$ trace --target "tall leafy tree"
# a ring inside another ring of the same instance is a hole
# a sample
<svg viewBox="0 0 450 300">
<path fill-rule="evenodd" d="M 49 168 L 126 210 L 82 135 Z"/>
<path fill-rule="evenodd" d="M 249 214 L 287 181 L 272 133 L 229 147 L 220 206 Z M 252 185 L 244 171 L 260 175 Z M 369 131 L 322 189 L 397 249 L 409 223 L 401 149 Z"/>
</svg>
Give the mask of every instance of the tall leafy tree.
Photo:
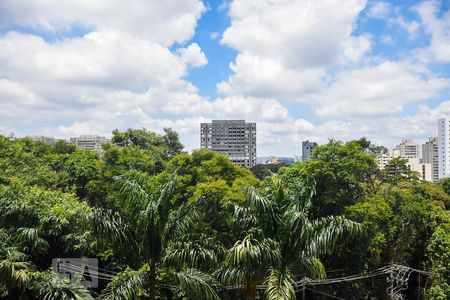
<svg viewBox="0 0 450 300">
<path fill-rule="evenodd" d="M 130 146 L 134 146 L 151 151 L 156 154 L 157 154 L 166 159 L 181 152 L 184 146 L 180 142 L 178 133 L 170 128 L 164 128 L 164 134 L 160 135 L 142 128 L 143 129 L 129 129 L 123 132 L 114 129 L 113 133 L 112 142 L 121 147 Z"/>
<path fill-rule="evenodd" d="M 280 172 L 280 176 L 288 187 L 293 189 L 304 180 L 312 180 L 316 183 L 315 187 L 317 192 L 312 199 L 314 205 L 313 210 L 313 214 L 318 217 L 322 217 L 330 215 L 341 215 L 345 213 L 346 206 L 354 204 L 364 199 L 365 194 L 375 192 L 375 177 L 378 172 L 377 165 L 373 155 L 368 152 L 365 144 L 360 141 L 352 141 L 345 143 L 337 141 L 331 140 L 328 144 L 320 146 L 314 149 L 311 160 L 303 163 L 298 163 L 287 168 L 283 168 Z"/>
</svg>

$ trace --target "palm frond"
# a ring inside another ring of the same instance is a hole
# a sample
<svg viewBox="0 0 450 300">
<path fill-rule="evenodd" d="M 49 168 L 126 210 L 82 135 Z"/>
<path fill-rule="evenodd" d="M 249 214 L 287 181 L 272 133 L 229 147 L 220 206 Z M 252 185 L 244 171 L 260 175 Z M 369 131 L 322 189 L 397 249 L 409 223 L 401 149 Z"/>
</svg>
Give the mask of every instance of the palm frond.
<svg viewBox="0 0 450 300">
<path fill-rule="evenodd" d="M 246 236 L 242 241 L 237 241 L 228 252 L 226 257 L 229 264 L 233 266 L 241 266 L 248 270 L 257 270 L 262 267 L 267 266 L 276 265 L 281 262 L 281 255 L 278 243 L 270 239 L 264 239 L 260 241 L 254 239 L 250 236 Z"/>
<path fill-rule="evenodd" d="M 296 299 L 294 286 L 293 283 L 293 279 L 292 274 L 287 270 L 281 271 L 271 268 L 269 274 L 266 279 L 265 283 L 267 287 L 265 291 L 265 295 L 268 300 L 292 300 Z"/>
<path fill-rule="evenodd" d="M 94 235 L 105 241 L 110 242 L 119 250 L 124 253 L 130 254 L 130 258 L 139 254 L 138 247 L 133 234 L 128 225 L 124 222 L 119 214 L 110 210 L 94 209 L 86 216 L 85 221 L 89 227 L 93 230 Z"/>
<path fill-rule="evenodd" d="M 178 272 L 174 274 L 174 279 L 177 284 L 179 288 L 189 299 L 198 300 L 211 300 L 220 299 L 220 298 L 214 288 L 215 283 L 213 278 L 210 276 L 194 269 L 189 269 L 184 271 Z"/>
<path fill-rule="evenodd" d="M 328 254 L 335 250 L 338 245 L 348 238 L 352 238 L 360 235 L 363 233 L 364 227 L 362 224 L 352 221 L 340 216 L 331 216 L 312 221 L 305 229 L 304 235 L 305 249 L 306 255 L 315 257 L 319 257 L 324 254 Z"/>
<path fill-rule="evenodd" d="M 282 254 L 285 260 L 295 261 L 297 254 L 302 252 L 305 245 L 303 241 L 304 230 L 307 224 L 310 222 L 308 216 L 305 212 L 299 211 L 291 208 L 291 209 L 285 212 L 282 218 L 281 223 L 282 233 L 277 237 L 280 241 Z"/>
<path fill-rule="evenodd" d="M 240 229 L 249 229 L 258 225 L 258 221 L 252 210 L 250 208 L 241 206 L 242 205 L 234 205 L 234 215 L 235 225 Z"/>
<path fill-rule="evenodd" d="M 305 178 L 303 179 L 298 179 L 294 187 L 290 187 L 288 191 L 289 196 L 291 201 L 295 206 L 298 211 L 306 213 L 309 213 L 312 207 L 312 201 L 313 197 L 316 193 L 316 184 L 313 178 Z"/>
<path fill-rule="evenodd" d="M 171 213 L 164 229 L 163 236 L 165 241 L 169 241 L 173 239 L 178 235 L 182 235 L 188 233 L 191 226 L 197 222 L 202 215 L 197 207 L 199 201 L 194 202 L 186 203 L 181 206 L 176 210 Z"/>
<path fill-rule="evenodd" d="M 303 271 L 304 275 L 314 279 L 323 279 L 326 277 L 326 273 L 325 268 L 320 259 L 313 257 L 301 256 L 298 261 Z"/>
<path fill-rule="evenodd" d="M 172 223 L 176 223 L 177 220 L 171 219 L 173 207 L 172 200 L 175 191 L 176 183 L 176 178 L 174 176 L 163 185 L 163 186 L 152 194 L 150 199 L 142 211 L 138 215 L 137 229 L 139 234 L 142 238 L 143 244 L 143 248 L 147 250 L 149 256 L 155 259 L 159 258 L 161 254 L 161 249 L 163 249 L 165 245 L 165 241 L 172 236 L 167 236 L 167 227 L 171 227 Z"/>
<path fill-rule="evenodd" d="M 176 189 L 177 183 L 177 178 L 174 174 L 162 187 L 158 192 L 158 196 L 159 196 L 156 202 L 157 204 L 158 210 L 158 214 L 161 220 L 161 222 L 165 224 L 167 220 L 169 217 L 170 210 L 172 206 L 172 202 L 174 194 Z"/>
<path fill-rule="evenodd" d="M 145 287 L 147 273 L 149 269 L 148 265 L 145 265 L 138 270 L 134 270 L 128 269 L 116 275 L 113 279 L 107 286 L 100 297 L 100 299 L 107 300 L 131 300 L 138 299 L 146 294 Z"/>
<path fill-rule="evenodd" d="M 151 201 L 146 206 L 145 210 L 141 211 L 138 216 L 137 229 L 137 234 L 139 237 L 139 241 L 142 246 L 141 248 L 144 249 L 149 257 L 153 257 L 160 253 L 161 245 L 161 240 L 162 236 L 160 233 L 160 228 L 161 224 L 157 210 L 157 206 L 155 202 Z"/>
<path fill-rule="evenodd" d="M 219 255 L 225 251 L 222 248 L 216 245 L 208 238 L 204 237 L 204 240 L 198 240 L 178 241 L 170 244 L 163 259 L 164 264 L 178 268 L 187 267 L 201 269 L 207 269 L 212 267 L 217 264 Z"/>
<path fill-rule="evenodd" d="M 231 286 L 238 286 L 244 284 L 245 284 L 249 277 L 248 270 L 246 270 L 242 267 L 238 266 L 229 266 L 227 265 L 220 268 L 215 272 L 215 276 L 220 283 L 224 285 Z"/>
<path fill-rule="evenodd" d="M 114 177 L 114 179 L 118 185 L 120 194 L 126 201 L 125 205 L 133 212 L 143 207 L 148 203 L 150 196 L 144 188 L 146 181 L 144 174 L 138 171 L 134 170 L 126 174 L 119 176 Z"/>
<path fill-rule="evenodd" d="M 271 204 L 269 200 L 265 197 L 259 195 L 256 190 L 253 186 L 248 186 L 246 190 L 246 200 L 247 204 L 260 214 L 273 213 L 273 209 Z"/>
<path fill-rule="evenodd" d="M 284 205 L 287 199 L 287 194 L 283 183 L 279 177 L 275 175 L 271 177 L 271 181 L 272 183 L 269 189 L 270 198 L 275 202 L 281 206 L 285 206 Z"/>
<path fill-rule="evenodd" d="M 0 282 L 5 283 L 9 289 L 17 289 L 21 290 L 25 287 L 30 283 L 30 278 L 29 273 L 33 271 L 34 267 L 30 264 L 26 262 L 18 262 L 7 259 L 0 262 Z"/>
<path fill-rule="evenodd" d="M 254 187 L 248 186 L 246 190 L 246 202 L 256 215 L 259 222 L 259 227 L 264 228 L 266 233 L 270 233 L 270 235 L 276 235 L 276 227 L 279 220 L 274 210 L 274 203 L 267 198 L 259 195 Z"/>
<path fill-rule="evenodd" d="M 31 252 L 39 253 L 43 253 L 44 252 L 48 249 L 49 245 L 47 241 L 39 236 L 39 229 L 35 228 L 19 228 L 16 237 L 16 242 L 26 247 L 28 247 Z"/>
</svg>

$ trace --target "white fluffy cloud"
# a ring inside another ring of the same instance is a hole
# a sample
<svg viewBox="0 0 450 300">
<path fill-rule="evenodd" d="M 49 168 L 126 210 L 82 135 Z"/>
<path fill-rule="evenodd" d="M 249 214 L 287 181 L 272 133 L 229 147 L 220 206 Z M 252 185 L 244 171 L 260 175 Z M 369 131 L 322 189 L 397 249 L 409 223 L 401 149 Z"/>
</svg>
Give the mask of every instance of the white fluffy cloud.
<svg viewBox="0 0 450 300">
<path fill-rule="evenodd" d="M 336 62 L 342 52 L 342 48 L 348 41 L 348 37 L 352 31 L 355 18 L 364 7 L 365 1 L 358 0 L 332 1 L 327 0 L 311 1 L 293 1 L 287 0 L 265 1 L 236 0 L 231 3 L 230 14 L 233 23 L 223 34 L 222 43 L 237 49 L 239 52 L 250 53 L 257 56 L 268 57 L 280 60 L 282 64 L 297 69 L 326 65 L 330 63 Z"/>
<path fill-rule="evenodd" d="M 194 35 L 196 23 L 206 6 L 199 0 L 167 0 L 163 1 L 153 0 L 134 0 L 130 1 L 114 0 L 67 0 L 63 1 L 41 0 L 1 0 L 0 5 L 0 26 L 8 26 L 12 25 L 27 26 L 41 30 L 57 32 L 70 30 L 74 26 L 79 26 L 96 30 L 115 29 L 131 33 L 135 35 L 142 36 L 166 46 L 170 45 L 175 42 L 182 43 Z"/>
<path fill-rule="evenodd" d="M 415 38 L 420 27 L 420 23 L 414 20 L 410 21 L 405 20 L 405 19 L 402 15 L 398 15 L 398 16 L 389 20 L 389 24 L 393 25 L 397 25 L 408 33 L 410 38 Z"/>
<path fill-rule="evenodd" d="M 348 61 L 357 62 L 371 49 L 370 36 L 351 36 L 357 16 L 365 5 L 365 1 L 361 0 L 330 1 L 326 0 L 314 1 L 291 1 L 287 0 L 265 1 L 235 0 L 230 5 L 231 26 L 227 28 L 223 35 L 221 43 L 235 49 L 239 52 L 235 61 L 230 66 L 234 73 L 227 81 L 221 82 L 218 86 L 219 91 L 225 94 L 242 94 L 254 96 L 266 95 L 298 99 L 320 88 L 322 77 L 326 75 L 327 68 L 334 64 L 340 64 Z"/>
<path fill-rule="evenodd" d="M 366 136 L 381 144 L 391 145 L 406 137 L 417 138 L 433 134 L 436 118 L 450 114 L 450 100 L 434 108 L 425 104 L 428 99 L 440 100 L 439 96 L 450 87 L 449 79 L 435 74 L 421 61 L 394 61 L 371 55 L 376 49 L 373 45 L 381 40 L 388 45 L 400 38 L 386 31 L 382 37 L 357 29 L 368 18 L 358 19 L 366 4 L 366 0 L 307 0 L 303 1 L 281 0 L 233 0 L 221 6 L 222 12 L 230 14 L 231 24 L 224 32 L 213 32 L 211 39 L 219 39 L 222 45 L 236 50 L 237 56 L 230 62 L 231 76 L 217 85 L 220 96 L 213 99 L 201 96 L 197 87 L 186 79 L 191 69 L 207 67 L 209 53 L 204 53 L 199 44 L 191 42 L 199 18 L 206 9 L 200 0 L 165 1 L 145 0 L 100 0 L 96 1 L 80 0 L 57 1 L 53 0 L 2 0 L 0 7 L 0 50 L 0 132 L 6 134 L 13 130 L 23 134 L 34 133 L 65 137 L 93 133 L 109 135 L 113 128 L 144 127 L 157 131 L 165 127 L 172 127 L 181 133 L 182 140 L 188 149 L 199 148 L 199 123 L 213 119 L 232 118 L 257 122 L 259 155 L 279 154 L 286 155 L 300 154 L 301 141 L 307 139 L 325 143 L 328 137 L 345 140 Z M 366 16 L 386 20 L 388 30 L 398 25 L 413 36 L 427 33 L 431 38 L 430 46 L 419 54 L 435 62 L 449 62 L 450 20 L 449 13 L 438 14 L 436 2 L 424 2 L 416 7 L 421 23 L 405 18 L 394 5 L 370 0 Z M 289 110 L 299 100 L 313 115 L 301 112 L 301 117 Z M 403 114 L 405 108 L 412 105 L 421 105 L 414 115 Z"/>
<path fill-rule="evenodd" d="M 367 14 L 368 16 L 373 18 L 382 19 L 386 18 L 390 13 L 392 10 L 392 5 L 389 3 L 382 1 L 378 1 L 380 2 L 375 2 L 371 4 Z"/>
<path fill-rule="evenodd" d="M 432 59 L 438 62 L 445 63 L 450 63 L 450 10 L 443 12 L 441 16 L 438 16 L 438 9 L 439 1 L 424 1 L 414 8 L 420 16 L 425 29 L 431 36 L 431 42 L 428 50 Z"/>
<path fill-rule="evenodd" d="M 182 61 L 189 65 L 193 67 L 201 67 L 207 64 L 207 59 L 205 55 L 197 43 L 193 43 L 188 46 L 189 47 L 184 48 L 180 48 L 177 52 L 180 54 Z"/>
<path fill-rule="evenodd" d="M 404 63 L 386 61 L 379 64 L 358 69 L 343 72 L 338 74 L 336 79 L 324 92 L 320 94 L 320 100 L 316 107 L 316 111 L 320 116 L 344 118 L 347 117 L 361 117 L 387 115 L 401 112 L 406 105 L 419 101 L 431 99 L 439 95 L 439 92 L 450 87 L 450 80 L 432 76 L 425 73 L 411 65 Z"/>
<path fill-rule="evenodd" d="M 142 89 L 155 85 L 173 82 L 186 74 L 186 63 L 180 58 L 158 43 L 131 35 L 127 33 L 113 30 L 94 31 L 82 37 L 66 39 L 52 43 L 47 42 L 39 36 L 12 32 L 0 39 L 0 76 L 23 81 L 27 80 L 34 81 L 95 86 L 105 86 L 117 88 Z"/>
<path fill-rule="evenodd" d="M 200 67 L 207 64 L 206 56 L 198 44 L 193 43 L 171 50 L 174 43 L 185 44 L 194 34 L 197 21 L 206 8 L 200 0 L 162 1 L 134 0 L 125 2 L 116 0 L 84 1 L 54 1 L 42 0 L 34 1 L 0 1 L 0 27 L 8 31 L 0 37 L 0 123 L 3 131 L 15 125 L 21 134 L 38 133 L 66 137 L 79 134 L 94 133 L 109 135 L 112 129 L 153 125 L 152 130 L 159 130 L 167 125 L 184 123 L 170 120 L 188 115 L 192 120 L 212 111 L 212 104 L 198 94 L 198 89 L 185 79 L 190 67 Z M 31 33 L 21 33 L 11 29 L 18 28 L 32 28 Z M 43 38 L 50 33 L 60 37 L 50 41 Z M 72 34 L 81 28 L 81 34 Z"/>
<path fill-rule="evenodd" d="M 230 68 L 235 73 L 226 81 L 222 82 L 217 85 L 218 90 L 223 94 L 232 95 L 249 95 L 257 97 L 274 97 L 297 98 L 301 95 L 317 92 L 321 87 L 321 77 L 325 74 L 322 68 L 302 70 L 295 71 L 285 67 L 280 61 L 266 57 L 255 56 L 249 53 L 243 53 L 238 55 L 235 62 L 230 64 Z"/>
</svg>

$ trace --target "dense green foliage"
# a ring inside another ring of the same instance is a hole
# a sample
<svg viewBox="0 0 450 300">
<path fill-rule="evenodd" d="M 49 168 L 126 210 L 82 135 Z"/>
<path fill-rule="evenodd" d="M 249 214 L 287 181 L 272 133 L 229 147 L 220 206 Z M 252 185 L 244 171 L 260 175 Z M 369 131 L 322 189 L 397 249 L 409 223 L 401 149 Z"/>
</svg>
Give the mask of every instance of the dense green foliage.
<svg viewBox="0 0 450 300">
<path fill-rule="evenodd" d="M 320 292 L 347 299 L 388 299 L 386 276 L 316 287 L 302 292 L 294 283 L 305 277 L 319 279 L 365 273 L 391 263 L 396 263 L 431 272 L 433 276 L 411 274 L 405 294 L 406 299 L 450 299 L 450 180 L 433 184 L 420 181 L 405 165 L 403 160 L 394 160 L 383 170 L 378 170 L 374 156 L 385 151 L 384 147 L 375 146 L 365 139 L 344 143 L 332 141 L 315 149 L 311 160 L 280 168 L 257 167 L 250 171 L 232 164 L 226 157 L 207 150 L 196 150 L 191 154 L 183 153 L 177 133 L 167 128 L 162 135 L 142 129 L 130 129 L 124 132 L 114 131 L 112 142 L 104 145 L 103 154 L 77 149 L 64 141 L 49 145 L 27 139 L 13 139 L 0 136 L 0 299 L 303 299 L 327 299 Z M 69 281 L 61 279 L 51 269 L 52 258 L 90 257 L 99 259 L 99 267 L 109 273 L 100 278 L 98 288 L 85 288 L 79 283 L 80 278 Z"/>
</svg>

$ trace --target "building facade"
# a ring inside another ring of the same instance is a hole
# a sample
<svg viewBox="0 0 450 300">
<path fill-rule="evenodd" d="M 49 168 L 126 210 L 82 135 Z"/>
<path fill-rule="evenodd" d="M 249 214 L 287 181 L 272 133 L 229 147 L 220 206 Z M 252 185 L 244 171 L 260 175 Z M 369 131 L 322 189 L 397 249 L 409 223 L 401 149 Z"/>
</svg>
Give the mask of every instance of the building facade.
<svg viewBox="0 0 450 300">
<path fill-rule="evenodd" d="M 57 139 L 53 137 L 41 136 L 30 136 L 31 139 L 36 142 L 40 142 L 49 145 L 54 145 L 56 142 L 61 141 L 63 140 L 61 139 Z"/>
<path fill-rule="evenodd" d="M 416 171 L 419 175 L 419 179 L 422 180 L 431 182 L 432 180 L 432 165 L 429 163 L 421 163 L 419 158 L 407 158 L 408 161 L 406 165 L 410 168 L 411 171 Z"/>
<path fill-rule="evenodd" d="M 386 166 L 392 159 L 393 158 L 391 154 L 389 152 L 387 153 L 378 155 L 376 158 L 377 164 L 379 169 L 383 170 Z"/>
<path fill-rule="evenodd" d="M 306 161 L 310 159 L 313 149 L 317 147 L 319 145 L 315 142 L 311 142 L 307 140 L 302 142 L 302 161 Z"/>
<path fill-rule="evenodd" d="M 419 145 L 413 142 L 412 140 L 406 139 L 401 142 L 396 148 L 397 151 L 394 155 L 398 153 L 398 156 L 404 158 L 418 158 L 419 156 Z"/>
<path fill-rule="evenodd" d="M 450 118 L 444 118 L 438 120 L 438 159 L 439 163 L 438 164 L 439 174 L 438 178 L 441 179 L 446 178 L 450 176 Z"/>
<path fill-rule="evenodd" d="M 78 137 L 70 138 L 70 143 L 74 144 L 77 147 L 81 149 L 95 151 L 100 153 L 103 152 L 102 145 L 108 141 L 106 137 L 94 135 L 82 135 Z"/>
<path fill-rule="evenodd" d="M 201 123 L 201 148 L 211 149 L 212 150 L 225 155 L 233 162 L 238 165 L 245 167 L 250 168 L 256 165 L 256 123 L 249 123 L 244 120 L 214 120 L 210 123 Z"/>
<path fill-rule="evenodd" d="M 438 142 L 438 138 L 436 137 L 430 137 L 428 142 L 422 144 L 422 162 L 431 165 L 432 181 L 434 182 L 438 180 L 439 178 L 439 165 L 438 146 L 439 148 Z"/>
<path fill-rule="evenodd" d="M 384 169 L 389 162 L 394 158 L 401 158 L 406 160 L 406 165 L 409 169 L 418 173 L 420 179 L 426 181 L 433 181 L 433 173 L 432 164 L 428 162 L 421 161 L 419 155 L 419 145 L 415 143 L 411 140 L 404 140 L 392 150 L 394 151 L 383 154 L 378 155 L 376 158 L 379 169 Z"/>
</svg>

